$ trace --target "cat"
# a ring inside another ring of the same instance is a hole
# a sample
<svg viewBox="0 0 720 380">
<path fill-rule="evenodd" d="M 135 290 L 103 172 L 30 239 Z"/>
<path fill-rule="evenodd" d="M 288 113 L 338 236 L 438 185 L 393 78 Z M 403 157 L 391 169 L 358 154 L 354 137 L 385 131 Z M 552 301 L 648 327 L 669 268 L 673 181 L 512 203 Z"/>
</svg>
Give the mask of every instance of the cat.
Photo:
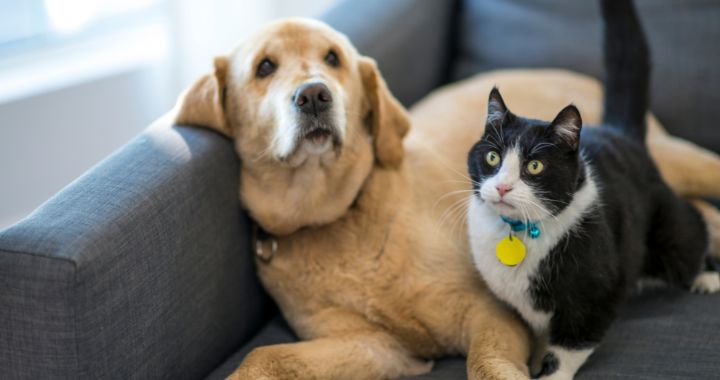
<svg viewBox="0 0 720 380">
<path fill-rule="evenodd" d="M 598 128 L 583 129 L 580 111 L 572 104 L 561 110 L 551 122 L 530 119 L 511 113 L 496 87 L 489 96 L 485 133 L 468 154 L 468 166 L 473 189 L 468 208 L 468 231 L 475 266 L 496 296 L 518 312 L 538 338 L 539 355 L 531 366 L 533 375 L 545 378 L 571 379 L 601 341 L 628 291 L 640 277 L 653 277 L 695 291 L 709 293 L 720 290 L 720 274 L 705 270 L 705 261 L 709 248 L 708 232 L 699 211 L 674 193 L 663 181 L 644 144 L 650 67 L 646 40 L 632 2 L 628 0 L 601 0 L 605 32 L 606 91 L 603 125 Z"/>
</svg>

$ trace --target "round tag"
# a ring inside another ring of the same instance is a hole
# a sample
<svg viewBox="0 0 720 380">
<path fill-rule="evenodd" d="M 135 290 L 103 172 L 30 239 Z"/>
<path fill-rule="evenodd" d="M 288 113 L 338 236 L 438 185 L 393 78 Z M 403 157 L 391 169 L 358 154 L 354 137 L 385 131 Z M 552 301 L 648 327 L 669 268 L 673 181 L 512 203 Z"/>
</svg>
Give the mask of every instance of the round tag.
<svg viewBox="0 0 720 380">
<path fill-rule="evenodd" d="M 526 253 L 526 249 L 522 241 L 517 237 L 507 236 L 498 243 L 496 247 L 496 255 L 499 261 L 505 265 L 510 266 L 515 266 L 523 261 Z"/>
</svg>

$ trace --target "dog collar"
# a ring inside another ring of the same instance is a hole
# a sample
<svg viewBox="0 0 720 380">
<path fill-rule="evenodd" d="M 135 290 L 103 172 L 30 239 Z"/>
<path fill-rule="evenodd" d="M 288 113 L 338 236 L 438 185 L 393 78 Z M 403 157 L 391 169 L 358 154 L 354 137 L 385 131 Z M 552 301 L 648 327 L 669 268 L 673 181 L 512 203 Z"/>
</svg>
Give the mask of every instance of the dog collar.
<svg viewBox="0 0 720 380">
<path fill-rule="evenodd" d="M 501 216 L 502 221 L 510 226 L 513 232 L 519 232 L 527 230 L 529 235 L 532 239 L 537 239 L 540 235 L 540 230 L 536 223 L 529 221 L 525 223 L 519 220 L 512 219 L 504 216 Z"/>
<path fill-rule="evenodd" d="M 269 263 L 272 259 L 278 248 L 278 243 L 276 238 L 268 233 L 260 227 L 258 223 L 253 221 L 253 225 L 252 230 L 256 257 L 265 263 Z M 267 242 L 269 242 L 269 247 L 265 248 Z"/>
</svg>

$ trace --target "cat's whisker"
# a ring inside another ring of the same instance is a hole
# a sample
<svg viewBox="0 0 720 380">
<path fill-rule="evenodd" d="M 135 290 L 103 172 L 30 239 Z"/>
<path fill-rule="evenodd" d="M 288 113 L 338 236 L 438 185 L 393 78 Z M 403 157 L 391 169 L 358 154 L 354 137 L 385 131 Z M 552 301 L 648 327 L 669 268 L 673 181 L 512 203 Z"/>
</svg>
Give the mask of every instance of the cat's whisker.
<svg viewBox="0 0 720 380">
<path fill-rule="evenodd" d="M 451 217 L 454 211 L 461 203 L 459 201 L 454 203 L 445 210 L 438 220 L 438 227 L 446 225 L 446 223 Z"/>
<path fill-rule="evenodd" d="M 446 193 L 438 198 L 435 202 L 432 207 L 433 212 L 435 208 L 436 207 L 437 207 L 440 202 L 445 199 L 454 195 L 463 194 L 470 194 L 474 193 L 474 190 L 468 190 L 462 189 L 464 190 L 457 190 Z"/>
<path fill-rule="evenodd" d="M 465 203 L 463 203 L 462 207 L 457 208 L 455 214 L 456 216 L 452 222 L 450 228 L 450 233 L 452 237 L 457 233 L 457 229 L 463 226 L 467 219 L 467 213 L 470 199 L 468 198 Z"/>
<path fill-rule="evenodd" d="M 488 147 L 499 151 L 500 150 L 501 150 L 500 146 L 498 145 L 494 142 L 487 140 L 489 141 L 483 141 L 483 142 L 479 144 L 479 146 L 484 147 Z"/>
<path fill-rule="evenodd" d="M 467 180 L 452 179 L 448 180 L 441 181 L 438 183 L 458 183 L 470 185 L 475 185 L 479 187 L 483 184 L 482 183 L 474 181 L 470 179 Z"/>
<path fill-rule="evenodd" d="M 530 196 L 525 196 L 524 200 L 533 206 L 537 211 L 545 216 L 551 217 L 558 221 L 557 216 L 552 213 L 552 212 L 542 205 L 534 201 Z M 540 202 L 549 202 L 554 201 L 537 195 L 534 197 Z M 533 188 L 533 194 L 542 193 Z M 560 203 L 565 203 L 564 201 Z"/>
<path fill-rule="evenodd" d="M 532 147 L 534 148 L 530 151 L 530 155 L 533 155 L 539 153 L 547 148 L 557 148 L 557 145 L 553 143 L 546 142 L 542 142 Z"/>
<path fill-rule="evenodd" d="M 447 220 L 446 219 L 451 217 L 451 216 L 458 207 L 462 207 L 465 203 L 462 203 L 468 199 L 468 197 L 463 197 L 455 201 L 449 206 L 447 208 L 440 217 L 438 223 L 441 227 Z"/>
<path fill-rule="evenodd" d="M 502 150 L 500 146 L 504 146 L 504 140 L 501 134 L 500 136 L 500 140 L 498 140 L 497 136 L 497 132 L 494 134 L 488 134 L 488 137 L 487 142 L 488 142 L 493 144 L 497 150 Z"/>
<path fill-rule="evenodd" d="M 468 203 L 469 199 L 467 201 L 456 206 L 452 212 L 448 222 L 450 236 L 455 236 L 457 232 L 457 228 L 463 225 L 467 218 Z"/>
</svg>

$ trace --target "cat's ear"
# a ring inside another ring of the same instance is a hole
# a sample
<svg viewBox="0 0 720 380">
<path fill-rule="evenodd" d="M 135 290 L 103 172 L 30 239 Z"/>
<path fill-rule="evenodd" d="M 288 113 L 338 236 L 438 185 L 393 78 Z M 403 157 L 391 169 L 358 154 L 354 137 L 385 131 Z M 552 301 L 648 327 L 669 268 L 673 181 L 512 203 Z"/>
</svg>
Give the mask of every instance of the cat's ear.
<svg viewBox="0 0 720 380">
<path fill-rule="evenodd" d="M 564 141 L 570 145 L 573 150 L 577 150 L 579 144 L 581 128 L 582 128 L 582 121 L 579 110 L 572 104 L 567 106 L 562 110 L 558 114 L 552 122 L 550 127 L 552 131 Z"/>
<path fill-rule="evenodd" d="M 500 93 L 497 87 L 493 87 L 490 93 L 488 101 L 487 120 L 487 124 L 493 125 L 504 120 L 506 113 L 507 115 L 508 110 Z"/>
</svg>

